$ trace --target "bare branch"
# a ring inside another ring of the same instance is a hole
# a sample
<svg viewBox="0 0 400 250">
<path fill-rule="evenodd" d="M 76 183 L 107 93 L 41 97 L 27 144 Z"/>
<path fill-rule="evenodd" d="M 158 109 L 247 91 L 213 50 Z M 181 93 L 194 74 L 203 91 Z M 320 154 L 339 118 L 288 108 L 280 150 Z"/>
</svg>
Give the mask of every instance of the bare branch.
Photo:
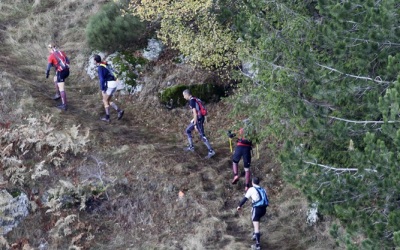
<svg viewBox="0 0 400 250">
<path fill-rule="evenodd" d="M 331 181 L 328 181 L 320 183 L 320 185 L 317 189 L 317 190 L 314 191 L 317 192 L 324 186 L 330 186 L 331 185 Z"/>
<path fill-rule="evenodd" d="M 380 42 L 364 39 L 354 38 L 350 38 L 351 40 L 364 42 L 365 43 L 374 43 L 379 45 L 382 46 L 388 45 L 389 46 L 400 46 L 400 44 L 399 43 L 395 43 L 390 41 L 384 42 Z"/>
<path fill-rule="evenodd" d="M 385 121 L 387 122 L 383 121 L 360 121 L 350 120 L 342 118 L 340 118 L 332 116 L 327 116 L 330 118 L 336 120 L 343 121 L 351 123 L 360 124 L 376 124 L 393 123 L 399 123 L 400 121 Z"/>
<path fill-rule="evenodd" d="M 254 59 L 260 62 L 266 63 L 266 64 L 270 65 L 273 69 L 274 70 L 279 69 L 277 70 L 282 70 L 299 74 L 296 70 L 286 67 L 275 64 L 275 62 L 279 56 L 272 62 L 267 61 L 260 58 L 259 57 L 250 55 L 249 57 Z"/>
<path fill-rule="evenodd" d="M 335 171 L 344 172 L 350 172 L 359 171 L 359 169 L 357 168 L 337 168 L 325 165 L 312 162 L 303 161 L 304 163 L 312 165 L 319 166 L 326 169 Z M 378 171 L 371 169 L 365 169 L 365 171 L 370 172 L 374 172 L 376 173 Z"/>
<path fill-rule="evenodd" d="M 375 82 L 381 84 L 391 84 L 394 82 L 385 81 L 381 80 L 381 78 L 379 76 L 374 79 L 369 77 L 359 76 L 354 75 L 350 74 L 344 73 L 336 69 L 332 68 L 328 66 L 322 65 L 318 63 L 316 63 L 317 65 L 321 67 L 338 73 L 349 77 L 355 78 L 361 80 L 365 80 Z"/>
</svg>

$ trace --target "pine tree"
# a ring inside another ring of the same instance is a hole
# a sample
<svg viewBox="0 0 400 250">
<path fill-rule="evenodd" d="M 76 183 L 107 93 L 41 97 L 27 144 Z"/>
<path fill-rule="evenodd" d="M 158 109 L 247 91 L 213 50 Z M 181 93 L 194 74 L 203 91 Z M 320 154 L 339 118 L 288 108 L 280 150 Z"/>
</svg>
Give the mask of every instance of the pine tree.
<svg viewBox="0 0 400 250">
<path fill-rule="evenodd" d="M 400 229 L 398 208 L 400 203 L 399 188 L 397 184 L 400 180 L 398 159 L 400 137 L 399 100 L 400 83 L 396 80 L 400 67 L 400 58 L 398 54 L 400 31 L 397 16 L 400 6 L 393 1 L 335 1 L 331 0 L 309 1 L 272 1 L 267 3 L 254 0 L 246 1 L 235 18 L 237 28 L 244 42 L 241 51 L 242 59 L 252 62 L 258 74 L 252 79 L 244 78 L 242 85 L 233 100 L 236 104 L 234 112 L 248 114 L 254 123 L 262 124 L 262 136 L 272 135 L 283 144 L 280 157 L 287 180 L 299 186 L 309 198 L 320 203 L 324 212 L 337 216 L 345 224 L 348 234 L 343 239 L 348 248 L 391 248 L 398 244 L 398 236 Z M 362 242 L 355 240 L 360 233 L 366 237 Z"/>
</svg>

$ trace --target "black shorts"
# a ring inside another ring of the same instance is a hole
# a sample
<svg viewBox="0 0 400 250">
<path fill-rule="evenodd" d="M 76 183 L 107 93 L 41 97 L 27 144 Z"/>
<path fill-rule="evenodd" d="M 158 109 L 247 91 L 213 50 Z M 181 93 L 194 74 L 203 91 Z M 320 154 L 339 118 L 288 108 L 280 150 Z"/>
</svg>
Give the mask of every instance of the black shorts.
<svg viewBox="0 0 400 250">
<path fill-rule="evenodd" d="M 252 221 L 254 221 L 259 222 L 262 216 L 263 217 L 266 213 L 266 209 L 267 207 L 263 206 L 265 207 L 253 207 L 252 210 Z"/>
<path fill-rule="evenodd" d="M 57 75 L 56 73 L 57 78 L 57 82 L 65 82 L 65 80 L 69 75 L 69 69 L 66 69 L 62 71 L 57 71 Z"/>
<path fill-rule="evenodd" d="M 244 169 L 245 168 L 250 168 L 251 160 L 251 153 L 252 147 L 248 146 L 236 146 L 234 154 L 232 158 L 232 161 L 235 163 L 239 163 L 239 162 L 243 156 Z"/>
</svg>

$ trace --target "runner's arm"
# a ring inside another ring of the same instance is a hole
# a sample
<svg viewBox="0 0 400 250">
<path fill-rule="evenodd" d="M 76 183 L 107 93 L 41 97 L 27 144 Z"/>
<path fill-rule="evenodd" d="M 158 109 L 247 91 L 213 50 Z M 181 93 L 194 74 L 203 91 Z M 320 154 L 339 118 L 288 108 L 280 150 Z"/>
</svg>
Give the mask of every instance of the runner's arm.
<svg viewBox="0 0 400 250">
<path fill-rule="evenodd" d="M 240 202 L 238 207 L 240 208 L 247 202 L 248 198 L 246 197 L 244 197 Z"/>
<path fill-rule="evenodd" d="M 53 65 L 52 63 L 48 63 L 46 71 L 46 78 L 50 77 L 49 76 L 50 70 Z"/>
<path fill-rule="evenodd" d="M 69 68 L 70 61 L 68 57 L 66 56 L 65 51 L 63 54 L 65 58 L 66 62 L 66 63 L 68 66 Z"/>
<path fill-rule="evenodd" d="M 196 106 L 197 105 L 195 100 L 192 97 L 189 102 L 189 105 L 191 109 L 193 114 L 193 118 L 192 120 L 194 124 L 197 124 L 198 118 Z"/>
<path fill-rule="evenodd" d="M 253 191 L 255 190 L 254 187 L 252 187 L 248 189 L 244 197 L 240 202 L 238 207 L 237 208 L 238 212 L 240 210 L 243 205 L 247 202 L 247 200 L 251 198 L 252 194 Z"/>
<path fill-rule="evenodd" d="M 104 67 L 98 66 L 98 72 L 100 88 L 102 92 L 105 92 L 107 89 L 106 81 L 104 71 Z"/>
<path fill-rule="evenodd" d="M 70 64 L 70 60 L 69 59 L 65 53 L 64 51 L 63 54 L 65 58 L 67 64 Z"/>
<path fill-rule="evenodd" d="M 192 108 L 193 118 L 193 123 L 196 124 L 197 122 L 197 112 L 196 108 Z"/>
</svg>

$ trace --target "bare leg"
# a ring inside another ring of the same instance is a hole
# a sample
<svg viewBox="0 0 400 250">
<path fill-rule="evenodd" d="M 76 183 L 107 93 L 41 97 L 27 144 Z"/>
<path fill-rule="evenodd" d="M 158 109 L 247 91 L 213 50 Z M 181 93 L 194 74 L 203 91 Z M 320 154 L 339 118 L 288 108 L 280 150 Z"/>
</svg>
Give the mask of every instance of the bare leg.
<svg viewBox="0 0 400 250">
<path fill-rule="evenodd" d="M 245 190 L 247 191 L 250 186 L 251 182 L 251 175 L 250 168 L 244 168 L 245 172 Z"/>
<path fill-rule="evenodd" d="M 67 99 L 66 94 L 64 88 L 65 85 L 64 82 L 58 82 L 57 85 L 58 85 L 58 89 L 59 89 L 62 101 L 62 102 L 65 106 L 67 103 Z"/>
<path fill-rule="evenodd" d="M 58 86 L 57 77 L 58 76 L 54 76 L 53 80 L 56 92 L 56 96 L 57 94 L 60 95 L 60 91 Z"/>
<path fill-rule="evenodd" d="M 109 97 L 106 93 L 102 92 L 102 99 L 106 114 L 106 118 L 109 119 L 110 115 L 109 114 L 109 108 L 110 104 L 109 99 L 110 101 L 110 95 Z"/>
</svg>

